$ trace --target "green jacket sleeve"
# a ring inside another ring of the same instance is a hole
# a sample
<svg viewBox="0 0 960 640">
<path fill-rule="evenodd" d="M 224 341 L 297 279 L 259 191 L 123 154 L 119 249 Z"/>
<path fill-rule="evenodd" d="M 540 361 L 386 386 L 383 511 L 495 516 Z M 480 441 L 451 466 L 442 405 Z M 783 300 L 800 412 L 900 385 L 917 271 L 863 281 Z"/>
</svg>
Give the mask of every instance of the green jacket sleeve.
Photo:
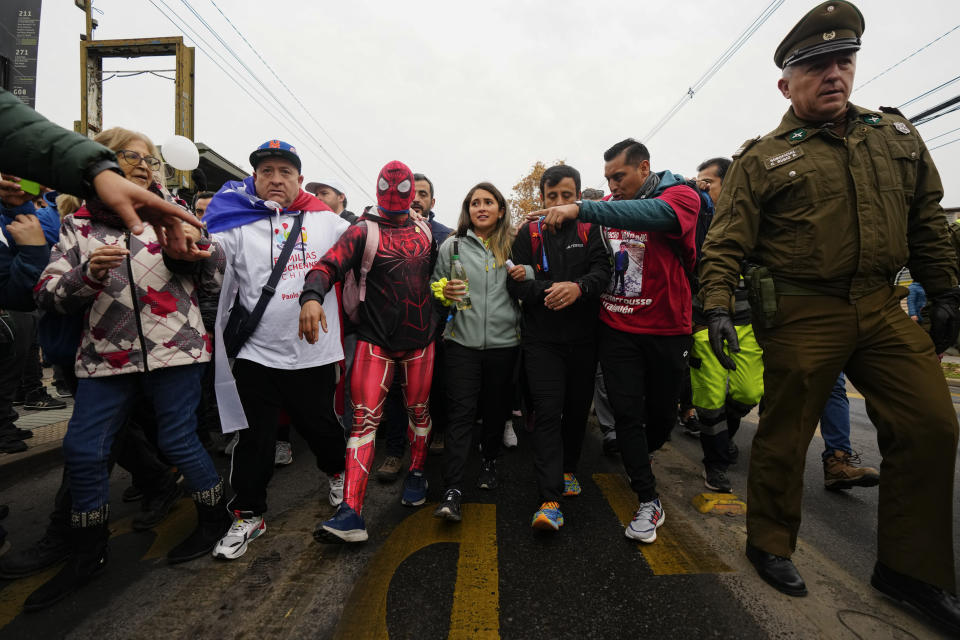
<svg viewBox="0 0 960 640">
<path fill-rule="evenodd" d="M 51 122 L 7 91 L 0 89 L 0 171 L 36 181 L 62 192 L 84 197 L 90 196 L 85 180 L 87 170 L 99 162 L 110 161 L 115 163 L 116 157 L 111 150 L 79 134 L 67 130 Z"/>
<path fill-rule="evenodd" d="M 750 175 L 745 166 L 749 159 L 737 159 L 728 171 L 723 189 L 717 203 L 717 210 L 702 246 L 699 270 L 700 290 L 698 295 L 705 310 L 721 307 L 729 308 L 734 290 L 738 283 L 741 261 L 753 251 L 759 232 L 760 206 L 753 192 Z"/>
<path fill-rule="evenodd" d="M 952 246 L 944 212 L 940 205 L 943 189 L 939 174 L 925 145 L 920 143 L 920 157 L 917 163 L 917 181 L 908 216 L 907 238 L 909 250 L 908 267 L 913 277 L 920 282 L 929 296 L 934 298 L 938 294 L 957 285 L 958 279 L 958 265 L 956 252 Z"/>
<path fill-rule="evenodd" d="M 681 228 L 676 213 L 667 202 L 658 198 L 649 198 L 640 200 L 598 201 L 583 201 L 580 207 L 579 217 L 582 221 L 594 223 L 613 228 L 640 231 L 680 232 Z"/>
</svg>

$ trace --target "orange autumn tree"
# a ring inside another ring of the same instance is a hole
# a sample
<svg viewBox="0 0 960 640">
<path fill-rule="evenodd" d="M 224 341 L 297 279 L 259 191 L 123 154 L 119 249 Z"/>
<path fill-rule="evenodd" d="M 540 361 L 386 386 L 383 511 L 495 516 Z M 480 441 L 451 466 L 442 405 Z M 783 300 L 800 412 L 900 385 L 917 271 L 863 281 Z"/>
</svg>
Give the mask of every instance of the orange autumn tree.
<svg viewBox="0 0 960 640">
<path fill-rule="evenodd" d="M 541 161 L 536 161 L 530 171 L 513 186 L 512 196 L 507 199 L 511 217 L 514 224 L 521 220 L 527 213 L 541 209 L 541 205 L 539 197 L 539 185 L 541 177 L 548 167 Z M 563 160 L 557 160 L 553 166 L 565 164 Z"/>
</svg>

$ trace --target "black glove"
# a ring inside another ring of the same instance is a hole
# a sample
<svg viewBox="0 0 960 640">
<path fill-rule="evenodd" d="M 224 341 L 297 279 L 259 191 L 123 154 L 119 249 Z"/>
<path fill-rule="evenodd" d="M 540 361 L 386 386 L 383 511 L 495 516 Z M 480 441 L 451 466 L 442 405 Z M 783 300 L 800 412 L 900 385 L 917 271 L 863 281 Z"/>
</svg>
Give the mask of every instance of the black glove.
<svg viewBox="0 0 960 640">
<path fill-rule="evenodd" d="M 947 348 L 954 345 L 960 332 L 960 288 L 953 288 L 932 298 L 929 305 L 930 333 L 937 355 L 945 352 Z"/>
<path fill-rule="evenodd" d="M 740 350 L 737 332 L 728 311 L 722 308 L 714 308 L 705 312 L 707 320 L 709 342 L 712 350 L 718 361 L 726 370 L 736 370 L 736 365 L 730 357 L 724 350 L 724 342 L 726 342 L 730 353 L 736 353 Z"/>
</svg>

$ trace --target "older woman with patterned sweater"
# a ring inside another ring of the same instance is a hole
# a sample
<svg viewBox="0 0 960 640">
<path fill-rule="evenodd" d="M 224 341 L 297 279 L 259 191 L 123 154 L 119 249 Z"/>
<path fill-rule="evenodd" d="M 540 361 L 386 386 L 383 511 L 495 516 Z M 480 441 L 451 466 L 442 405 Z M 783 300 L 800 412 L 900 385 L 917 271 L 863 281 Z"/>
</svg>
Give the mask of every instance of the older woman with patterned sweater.
<svg viewBox="0 0 960 640">
<path fill-rule="evenodd" d="M 34 292 L 38 307 L 62 313 L 83 313 L 84 321 L 75 369 L 79 382 L 73 413 L 63 445 L 73 501 L 71 527 L 74 556 L 57 575 L 30 596 L 24 606 L 28 609 L 40 609 L 62 599 L 102 570 L 107 560 L 108 518 L 108 459 L 112 442 L 130 410 L 138 389 L 152 397 L 158 426 L 158 445 L 166 457 L 180 469 L 200 515 L 197 529 L 167 556 L 171 562 L 182 562 L 208 553 L 230 523 L 223 505 L 223 486 L 210 458 L 196 437 L 196 413 L 204 364 L 210 360 L 211 344 L 202 322 L 197 301 L 198 290 L 219 288 L 223 267 L 223 255 L 195 249 L 174 261 L 161 247 L 160 230 L 146 223 L 140 235 L 131 234 L 118 214 L 95 199 L 77 212 L 64 218 L 59 240 Z M 125 178 L 162 196 L 154 174 L 161 168 L 155 147 L 145 135 L 115 127 L 98 135 L 97 140 L 115 151 Z M 190 229 L 191 238 L 199 243 L 200 233 Z"/>
</svg>

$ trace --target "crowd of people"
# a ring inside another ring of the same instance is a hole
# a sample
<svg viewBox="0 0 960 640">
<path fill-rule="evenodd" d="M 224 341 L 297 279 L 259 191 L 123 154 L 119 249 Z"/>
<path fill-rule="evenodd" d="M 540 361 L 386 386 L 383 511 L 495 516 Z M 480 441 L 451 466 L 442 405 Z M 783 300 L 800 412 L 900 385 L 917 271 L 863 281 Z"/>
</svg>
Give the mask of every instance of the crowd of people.
<svg viewBox="0 0 960 640">
<path fill-rule="evenodd" d="M 568 164 L 549 167 L 538 181 L 542 209 L 515 221 L 497 186 L 482 181 L 466 192 L 454 230 L 436 221 L 433 181 L 399 161 L 388 162 L 377 177 L 376 202 L 357 217 L 337 179 L 305 183 L 296 147 L 271 139 L 250 152 L 251 177 L 194 195 L 189 205 L 165 189 L 159 151 L 145 135 L 116 126 L 90 141 L 61 131 L 3 92 L 0 272 L 0 418 L 0 450 L 11 453 L 25 449 L 12 404 L 41 409 L 58 406 L 39 381 L 40 357 L 57 366 L 56 392 L 75 401 L 63 447 L 65 469 L 48 530 L 35 545 L 0 556 L 0 576 L 22 578 L 66 559 L 63 568 L 26 600 L 26 610 L 42 610 L 80 588 L 108 563 L 109 471 L 116 462 L 134 475 L 130 494 L 143 500 L 134 528 L 155 527 L 186 490 L 197 506 L 197 528 L 167 555 L 174 564 L 210 554 L 225 560 L 239 558 L 266 529 L 268 487 L 276 466 L 291 462 L 290 428 L 298 431 L 316 459 L 321 493 L 337 509 L 313 534 L 322 543 L 359 543 L 369 538 L 363 507 L 381 423 L 389 452 L 375 477 L 396 480 L 409 445 L 401 503 L 414 508 L 428 501 L 427 453 L 442 452 L 442 489 L 433 516 L 461 523 L 464 486 L 496 490 L 498 453 L 517 444 L 518 415 L 525 415 L 540 500 L 530 507 L 532 529 L 557 532 L 565 525 L 562 504 L 583 491 L 576 475 L 591 405 L 602 428 L 604 453 L 619 455 L 638 504 L 624 536 L 653 544 L 666 516 L 650 461 L 679 423 L 702 444 L 705 488 L 730 493 L 727 470 L 740 456 L 734 437 L 743 418 L 760 403 L 760 425 L 752 444 L 748 484 L 747 555 L 762 579 L 789 596 L 808 592 L 791 558 L 798 535 L 804 456 L 818 422 L 824 439 L 824 486 L 831 490 L 880 484 L 878 560 L 871 584 L 890 597 L 910 603 L 948 630 L 960 630 L 953 560 L 952 509 L 957 418 L 936 357 L 955 342 L 960 323 L 957 255 L 939 201 L 943 190 L 928 151 L 913 126 L 894 109 L 868 110 L 848 102 L 865 21 L 854 5 L 831 0 L 810 11 L 783 40 L 774 57 L 783 74 L 778 87 L 792 105 L 777 130 L 746 142 L 731 158 L 708 158 L 690 179 L 668 169 L 653 171 L 650 149 L 632 137 L 613 144 L 602 156 L 609 195 L 582 189 L 581 174 Z M 879 436 L 883 472 L 861 465 L 851 446 L 845 375 L 863 392 Z M 229 435 L 230 477 L 225 483 L 213 463 L 211 430 Z M 893 278 L 906 265 L 918 283 L 904 314 Z M 18 175 L 40 181 L 81 200 L 47 192 L 40 202 Z M 479 448 L 480 475 L 465 479 L 466 459 Z M 21 130 L 55 142 L 39 150 Z"/>
</svg>

